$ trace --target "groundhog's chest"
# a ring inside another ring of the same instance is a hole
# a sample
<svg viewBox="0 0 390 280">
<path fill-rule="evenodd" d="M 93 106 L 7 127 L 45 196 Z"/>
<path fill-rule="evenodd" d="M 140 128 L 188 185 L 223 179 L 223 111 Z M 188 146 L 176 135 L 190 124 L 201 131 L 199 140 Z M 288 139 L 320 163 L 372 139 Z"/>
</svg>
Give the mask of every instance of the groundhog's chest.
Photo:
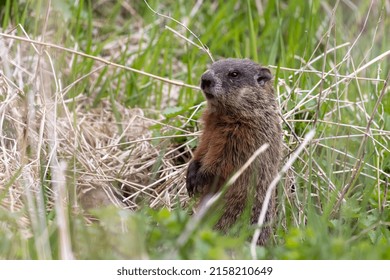
<svg viewBox="0 0 390 280">
<path fill-rule="evenodd" d="M 248 159 L 253 153 L 258 145 L 258 140 L 255 135 L 255 131 L 252 131 L 246 127 L 239 124 L 219 124 L 207 128 L 204 132 L 204 140 L 207 141 L 207 151 L 203 162 L 208 165 L 214 165 L 212 169 L 216 170 L 225 177 L 230 177 L 230 175 L 239 169 Z"/>
</svg>

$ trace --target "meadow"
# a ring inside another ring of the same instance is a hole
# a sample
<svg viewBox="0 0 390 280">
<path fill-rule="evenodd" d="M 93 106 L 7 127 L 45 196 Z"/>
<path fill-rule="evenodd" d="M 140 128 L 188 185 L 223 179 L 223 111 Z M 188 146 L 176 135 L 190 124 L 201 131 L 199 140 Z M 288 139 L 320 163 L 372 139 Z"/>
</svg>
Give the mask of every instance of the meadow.
<svg viewBox="0 0 390 280">
<path fill-rule="evenodd" d="M 390 259 L 390 62 L 390 0 L 357 1 L 341 0 L 324 1 L 250 0 L 241 1 L 129 0 L 77 0 L 0 0 L 0 259 Z M 200 219 L 190 214 L 194 201 L 189 198 L 185 186 L 185 173 L 202 129 L 200 118 L 205 102 L 198 85 L 200 76 L 214 60 L 228 57 L 249 58 L 271 68 L 274 78 L 274 87 L 282 119 L 284 147 L 280 181 L 277 186 L 278 203 L 273 236 L 266 247 L 254 247 L 249 240 L 256 226 L 224 235 L 211 228 L 216 215 L 206 215 Z"/>
</svg>

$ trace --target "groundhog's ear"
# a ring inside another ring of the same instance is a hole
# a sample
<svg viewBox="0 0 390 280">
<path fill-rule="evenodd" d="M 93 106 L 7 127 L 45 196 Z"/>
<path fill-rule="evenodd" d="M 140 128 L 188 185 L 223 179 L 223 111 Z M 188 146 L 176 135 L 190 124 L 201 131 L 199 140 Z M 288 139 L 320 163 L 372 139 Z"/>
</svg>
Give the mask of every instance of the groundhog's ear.
<svg viewBox="0 0 390 280">
<path fill-rule="evenodd" d="M 255 78 L 259 85 L 262 86 L 268 81 L 272 79 L 272 75 L 269 69 L 265 68 L 261 68 L 255 76 Z"/>
</svg>

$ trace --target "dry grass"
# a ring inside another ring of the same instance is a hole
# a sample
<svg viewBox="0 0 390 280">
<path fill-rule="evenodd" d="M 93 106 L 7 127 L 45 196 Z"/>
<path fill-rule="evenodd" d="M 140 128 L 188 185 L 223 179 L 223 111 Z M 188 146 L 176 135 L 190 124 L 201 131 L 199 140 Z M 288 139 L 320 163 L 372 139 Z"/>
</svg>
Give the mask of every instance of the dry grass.
<svg viewBox="0 0 390 280">
<path fill-rule="evenodd" d="M 64 89 L 50 49 L 70 54 L 68 63 L 72 64 L 72 56 L 82 56 L 95 61 L 98 67 L 79 79 L 96 79 L 95 73 L 106 67 L 113 69 L 118 68 L 147 76 L 173 86 L 199 89 L 193 85 L 162 77 L 115 63 L 109 60 L 47 43 L 2 33 L 0 42 L 1 58 L 4 74 L 0 76 L 0 189 L 3 194 L 2 207 L 16 212 L 25 207 L 31 217 L 20 220 L 21 228 L 30 223 L 38 223 L 45 219 L 43 213 L 55 206 L 58 213 L 65 212 L 65 201 L 75 197 L 73 211 L 79 211 L 106 205 L 113 205 L 134 211 L 145 204 L 151 207 L 182 207 L 188 205 L 188 198 L 185 188 L 185 175 L 186 165 L 182 159 L 188 160 L 191 154 L 190 143 L 198 134 L 185 129 L 189 119 L 179 116 L 180 125 L 171 125 L 164 122 L 164 116 L 158 111 L 126 107 L 115 100 L 105 99 L 96 107 L 91 106 L 91 99 L 81 94 L 74 98 L 69 98 L 67 94 L 77 84 L 78 79 Z M 285 161 L 290 163 L 282 180 L 285 201 L 280 205 L 284 227 L 287 223 L 286 203 L 296 211 L 292 213 L 294 225 L 304 224 L 306 219 L 303 210 L 306 202 L 301 197 L 318 197 L 316 207 L 323 212 L 322 205 L 332 199 L 330 193 L 337 193 L 335 212 L 346 198 L 346 194 L 355 183 L 358 175 L 378 185 L 378 205 L 383 208 L 389 205 L 387 193 L 390 176 L 380 166 L 364 161 L 366 143 L 370 142 L 374 147 L 376 156 L 380 157 L 378 149 L 389 153 L 390 132 L 381 125 L 383 118 L 380 107 L 383 96 L 389 93 L 388 80 L 364 76 L 368 68 L 389 58 L 390 50 L 380 54 L 365 63 L 356 63 L 349 54 L 354 49 L 355 41 L 327 49 L 321 55 L 303 63 L 301 69 L 278 68 L 291 74 L 288 80 L 279 79 L 276 88 L 285 128 Z M 358 84 L 358 88 L 365 83 L 375 83 L 379 93 L 375 107 L 370 109 L 364 107 L 370 97 L 363 92 L 358 92 L 359 98 L 351 101 L 347 95 L 348 86 L 351 82 Z M 334 54 L 340 48 L 349 48 L 348 54 L 329 70 L 315 68 L 314 63 Z M 359 150 L 354 153 L 347 149 L 343 150 L 328 140 L 358 139 L 362 142 Z M 316 136 L 299 155 L 293 153 L 303 141 L 307 132 L 320 126 L 332 132 L 317 131 Z M 63 229 L 62 258 L 72 258 L 66 239 L 67 222 L 65 217 L 58 217 L 59 228 Z M 333 159 L 331 171 L 324 169 L 324 164 L 315 157 L 316 153 L 331 154 Z M 319 80 L 314 87 L 307 89 L 298 88 L 299 81 L 305 75 Z M 311 184 L 312 190 L 291 192 L 291 187 L 298 181 Z M 339 74 L 339 68 L 347 63 L 357 66 L 347 74 Z M 170 136 L 155 136 L 153 125 L 158 125 L 161 132 L 179 132 Z M 186 136 L 189 140 L 179 146 L 172 143 L 172 138 Z M 351 123 L 343 122 L 342 114 L 354 114 L 357 118 Z M 322 103 L 332 104 L 326 114 L 320 115 L 320 107 Z M 294 94 L 299 101 L 292 108 L 287 105 Z M 292 154 L 296 157 L 297 165 L 293 165 L 288 161 Z M 48 254 L 49 249 L 42 245 L 42 255 Z M 192 108 L 194 114 L 201 108 L 202 104 Z M 115 53 L 123 44 L 119 39 Z M 327 201 L 321 201 L 320 197 L 325 197 Z"/>
<path fill-rule="evenodd" d="M 162 115 L 153 111 L 149 112 L 153 119 L 145 115 L 144 110 L 137 108 L 127 108 L 113 100 L 104 99 L 97 107 L 91 108 L 91 100 L 83 96 L 67 99 L 67 93 L 71 87 L 61 88 L 61 82 L 54 68 L 50 54 L 34 42 L 26 39 L 28 43 L 16 40 L 4 40 L 2 61 L 8 73 L 0 77 L 1 85 L 0 123 L 1 137 L 0 186 L 6 195 L 1 204 L 12 212 L 20 210 L 26 202 L 24 199 L 26 194 L 42 199 L 42 191 L 47 192 L 51 198 L 56 195 L 54 170 L 49 168 L 67 164 L 65 168 L 67 191 L 75 191 L 78 198 L 73 208 L 78 209 L 77 201 L 86 209 L 112 204 L 135 211 L 142 203 L 154 207 L 163 205 L 170 208 L 177 204 L 184 205 L 188 199 L 184 187 L 184 173 L 185 165 L 178 166 L 176 158 L 181 156 L 179 150 L 186 152 L 186 144 L 181 147 L 175 147 L 170 144 L 170 137 L 154 137 L 150 126 L 157 124 L 161 126 L 161 131 L 178 130 L 184 135 L 194 134 L 183 129 L 164 124 Z M 6 77 L 17 77 L 18 86 Z M 93 78 L 93 73 L 82 78 Z M 49 201 L 47 206 L 51 207 L 53 201 Z M 46 186 L 45 190 L 40 189 L 42 185 Z M 156 146 L 152 141 L 160 142 Z M 96 71 L 103 69 L 97 66 Z M 28 87 L 29 91 L 23 91 Z"/>
<path fill-rule="evenodd" d="M 17 211 L 23 205 L 22 194 L 29 190 L 33 193 L 41 191 L 38 186 L 45 183 L 49 186 L 51 182 L 41 182 L 41 178 L 47 178 L 48 167 L 53 160 L 67 162 L 67 183 L 75 186 L 79 198 L 86 208 L 112 204 L 134 210 L 138 208 L 141 201 L 146 202 L 152 207 L 164 205 L 170 208 L 179 201 L 181 205 L 186 204 L 187 198 L 184 188 L 185 165 L 178 166 L 175 159 L 180 153 L 191 153 L 186 142 L 181 148 L 167 145 L 165 153 L 161 153 L 161 147 L 152 145 L 152 140 L 160 140 L 160 144 L 169 143 L 170 137 L 152 137 L 152 131 L 149 127 L 158 123 L 166 130 L 182 131 L 182 136 L 193 136 L 191 132 L 179 127 L 173 127 L 162 122 L 163 116 L 151 119 L 139 108 L 129 109 L 115 101 L 105 100 L 95 108 L 90 108 L 91 100 L 80 95 L 74 99 L 65 99 L 71 85 L 63 90 L 49 53 L 42 47 L 49 46 L 74 54 L 85 56 L 107 65 L 133 71 L 133 69 L 98 58 L 57 46 L 28 39 L 19 40 L 16 36 L 2 34 L 16 40 L 2 40 L 3 48 L 2 61 L 8 74 L 1 76 L 1 92 L 4 97 L 1 104 L 2 150 L 1 167 L 1 185 L 8 193 L 6 199 L 2 200 L 3 205 L 13 211 Z M 390 132 L 382 129 L 371 117 L 374 128 L 371 129 L 371 122 L 366 126 L 331 122 L 339 111 L 330 111 L 322 120 L 298 119 L 293 116 L 303 112 L 299 109 L 311 101 L 319 98 L 319 94 L 313 94 L 317 87 L 321 85 L 321 81 L 309 91 L 295 89 L 295 94 L 302 96 L 300 103 L 282 115 L 289 128 L 285 131 L 286 151 L 290 152 L 303 138 L 293 133 L 295 123 L 304 122 L 311 123 L 316 121 L 333 126 L 345 126 L 359 134 L 351 135 L 334 135 L 335 140 L 347 137 L 367 137 L 387 151 L 390 150 L 373 136 L 380 136 L 387 142 L 390 137 Z M 336 102 L 338 110 L 360 110 L 363 115 L 368 115 L 362 102 L 353 102 L 346 100 L 332 100 L 327 98 L 332 89 L 342 82 L 365 81 L 384 83 L 381 79 L 358 77 L 359 72 L 389 55 L 390 51 L 380 55 L 347 76 L 338 75 L 338 82 L 321 91 L 321 99 Z M 311 74 L 326 77 L 333 74 L 314 69 L 311 65 L 323 56 L 319 56 L 306 63 L 306 69 L 284 69 L 288 71 L 294 71 L 293 75 Z M 285 108 L 291 94 L 291 88 L 285 80 L 280 79 L 277 88 L 281 109 Z M 359 155 L 350 155 L 321 143 L 330 137 L 320 136 L 313 141 L 313 147 L 324 147 L 361 163 Z M 313 171 L 332 190 L 336 189 L 335 185 L 313 158 Z M 297 176 L 307 181 L 305 173 L 290 169 L 286 187 Z M 362 170 L 370 169 L 388 177 L 390 176 L 374 166 L 365 163 Z M 161 80 L 175 85 L 186 86 L 184 83 L 157 77 Z M 358 169 L 351 166 L 338 172 L 351 172 Z M 327 51 L 330 52 L 350 44 L 345 44 Z M 68 108 L 71 103 L 77 104 L 72 111 Z M 156 76 L 136 70 L 140 74 L 144 74 L 156 78 Z M 81 78 L 93 78 L 93 72 Z M 27 93 L 23 90 L 27 85 L 31 88 Z M 10 76 L 16 77 L 15 81 L 6 79 Z M 389 90 L 384 88 L 381 97 Z M 99 71 L 104 66 L 99 66 L 94 71 Z M 385 181 L 374 177 L 381 184 Z M 53 192 L 49 187 L 46 191 Z M 152 169 L 158 165 L 158 170 Z"/>
</svg>

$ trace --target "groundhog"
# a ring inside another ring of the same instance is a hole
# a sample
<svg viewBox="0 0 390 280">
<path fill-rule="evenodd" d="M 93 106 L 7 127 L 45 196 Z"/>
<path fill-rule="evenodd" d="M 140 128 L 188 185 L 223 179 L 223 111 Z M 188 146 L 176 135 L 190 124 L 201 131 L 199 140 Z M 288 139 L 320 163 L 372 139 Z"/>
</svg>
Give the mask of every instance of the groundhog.
<svg viewBox="0 0 390 280">
<path fill-rule="evenodd" d="M 221 189 L 227 181 L 251 156 L 255 151 L 265 143 L 269 144 L 268 149 L 258 157 L 236 182 L 227 189 L 222 199 L 221 216 L 215 227 L 225 232 L 240 218 L 246 208 L 251 207 L 251 224 L 256 224 L 258 219 L 268 186 L 277 174 L 281 155 L 282 143 L 282 133 L 279 118 L 277 105 L 272 84 L 272 75 L 269 69 L 263 67 L 248 59 L 224 59 L 214 63 L 201 77 L 201 88 L 207 101 L 207 106 L 202 117 L 204 127 L 199 144 L 188 167 L 186 181 L 186 187 L 190 196 L 196 195 L 200 197 L 200 202 Z M 270 223 L 275 212 L 275 192 L 270 202 L 265 220 L 265 225 L 257 243 L 264 246 L 271 233 Z"/>
</svg>

